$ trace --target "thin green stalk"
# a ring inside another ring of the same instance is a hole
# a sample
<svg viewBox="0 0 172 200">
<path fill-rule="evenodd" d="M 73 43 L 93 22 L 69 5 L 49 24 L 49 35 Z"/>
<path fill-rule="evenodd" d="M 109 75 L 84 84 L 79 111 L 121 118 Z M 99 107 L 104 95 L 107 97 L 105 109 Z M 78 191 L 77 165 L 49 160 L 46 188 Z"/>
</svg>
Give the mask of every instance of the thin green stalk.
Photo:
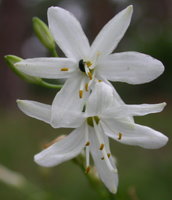
<svg viewBox="0 0 172 200">
<path fill-rule="evenodd" d="M 64 86 L 60 84 L 58 85 L 49 83 L 41 79 L 41 81 L 36 84 L 47 88 L 56 89 L 60 90 L 60 89 Z"/>
</svg>

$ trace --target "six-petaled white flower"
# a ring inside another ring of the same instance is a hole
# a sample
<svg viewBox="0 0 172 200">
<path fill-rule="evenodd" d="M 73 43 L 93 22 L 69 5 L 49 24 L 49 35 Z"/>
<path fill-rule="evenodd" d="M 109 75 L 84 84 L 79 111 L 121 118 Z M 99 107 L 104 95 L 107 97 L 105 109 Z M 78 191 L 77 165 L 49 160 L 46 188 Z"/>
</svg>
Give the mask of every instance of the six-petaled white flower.
<svg viewBox="0 0 172 200">
<path fill-rule="evenodd" d="M 132 84 L 139 84 L 151 81 L 159 76 L 164 70 L 163 64 L 159 61 L 147 55 L 136 52 L 127 52 L 110 54 L 116 47 L 126 31 L 130 22 L 133 10 L 133 6 L 129 6 L 109 21 L 102 29 L 95 39 L 91 46 L 80 25 L 76 18 L 70 12 L 58 7 L 50 7 L 48 10 L 48 21 L 50 30 L 57 44 L 65 54 L 67 58 L 36 58 L 24 60 L 16 64 L 17 69 L 27 74 L 43 78 L 59 79 L 60 78 L 68 78 L 63 87 L 54 99 L 52 104 L 51 121 L 55 128 L 63 126 L 64 127 L 71 127 L 73 120 L 78 118 L 92 87 L 96 80 L 111 81 L 120 81 Z M 81 122 L 76 121 L 75 126 Z"/>
<path fill-rule="evenodd" d="M 166 103 L 155 104 L 127 105 L 123 103 L 119 96 L 114 96 L 113 88 L 109 85 L 102 82 L 97 82 L 94 87 L 93 91 L 90 95 L 86 104 L 85 111 L 80 114 L 76 119 L 79 123 L 77 128 L 75 122 L 71 127 L 76 127 L 74 131 L 63 139 L 44 150 L 35 156 L 35 162 L 42 166 L 49 167 L 57 165 L 76 156 L 85 148 L 86 156 L 86 170 L 89 171 L 90 167 L 90 160 L 89 156 L 91 152 L 96 168 L 101 179 L 109 190 L 113 193 L 116 193 L 118 184 L 118 175 L 114 159 L 111 155 L 108 138 L 110 137 L 122 143 L 132 145 L 136 145 L 144 148 L 148 148 L 152 149 L 161 147 L 167 143 L 168 139 L 165 135 L 148 127 L 134 123 L 133 116 L 139 116 L 162 111 Z M 51 106 L 32 101 L 22 100 L 17 101 L 19 107 L 25 114 L 45 122 L 51 124 L 51 113 L 52 111 Z"/>
</svg>

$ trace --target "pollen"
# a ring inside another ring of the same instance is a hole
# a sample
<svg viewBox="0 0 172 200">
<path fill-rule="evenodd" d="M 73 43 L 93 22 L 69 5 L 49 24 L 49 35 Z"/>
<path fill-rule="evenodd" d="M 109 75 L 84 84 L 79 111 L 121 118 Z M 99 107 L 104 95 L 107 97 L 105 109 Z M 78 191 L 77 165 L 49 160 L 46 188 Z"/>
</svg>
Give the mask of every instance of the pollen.
<svg viewBox="0 0 172 200">
<path fill-rule="evenodd" d="M 104 144 L 101 144 L 99 148 L 99 150 L 103 150 L 104 146 Z"/>
<path fill-rule="evenodd" d="M 86 142 L 85 146 L 89 146 L 90 144 L 89 140 L 88 142 Z"/>
<path fill-rule="evenodd" d="M 86 67 L 89 67 L 93 64 L 89 61 L 87 61 L 84 63 L 88 66 Z"/>
<path fill-rule="evenodd" d="M 92 76 L 91 72 L 88 72 L 88 77 L 89 75 L 90 80 L 92 80 Z"/>
<path fill-rule="evenodd" d="M 104 160 L 104 157 L 101 157 L 101 160 Z"/>
<path fill-rule="evenodd" d="M 88 91 L 89 90 L 88 85 L 88 83 L 86 83 L 85 86 L 85 90 Z"/>
<path fill-rule="evenodd" d="M 98 80 L 98 82 L 102 82 L 102 80 Z"/>
<path fill-rule="evenodd" d="M 88 167 L 86 167 L 85 173 L 88 174 L 89 173 L 91 168 L 90 167 L 89 165 Z"/>
<path fill-rule="evenodd" d="M 61 68 L 61 71 L 69 71 L 69 68 Z"/>
<path fill-rule="evenodd" d="M 122 133 L 119 132 L 118 135 L 118 140 L 121 140 L 122 138 Z"/>
<path fill-rule="evenodd" d="M 79 90 L 79 97 L 82 98 L 83 96 L 83 90 Z"/>
</svg>

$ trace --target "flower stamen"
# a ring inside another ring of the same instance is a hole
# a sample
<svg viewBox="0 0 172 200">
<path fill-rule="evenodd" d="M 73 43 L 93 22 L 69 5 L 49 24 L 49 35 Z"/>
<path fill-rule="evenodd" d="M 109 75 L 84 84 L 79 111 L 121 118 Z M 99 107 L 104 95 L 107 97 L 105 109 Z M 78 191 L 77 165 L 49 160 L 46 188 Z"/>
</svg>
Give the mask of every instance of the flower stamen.
<svg viewBox="0 0 172 200">
<path fill-rule="evenodd" d="M 89 90 L 88 83 L 86 83 L 85 86 L 85 90 L 88 91 Z"/>
<path fill-rule="evenodd" d="M 104 148 L 104 144 L 101 144 L 99 150 L 103 150 Z"/>
<path fill-rule="evenodd" d="M 121 140 L 122 138 L 122 133 L 119 132 L 118 135 L 118 140 Z"/>
<path fill-rule="evenodd" d="M 86 172 L 87 174 L 90 170 L 90 145 L 89 136 L 88 127 L 89 126 L 85 125 L 85 140 L 87 141 L 85 145 L 86 149 L 85 152 L 86 150 Z"/>
<path fill-rule="evenodd" d="M 101 144 L 103 147 L 102 152 L 103 156 L 102 159 L 104 156 L 104 161 L 105 161 L 108 167 L 111 171 L 116 172 L 116 171 L 112 165 L 107 155 L 107 152 L 105 147 L 104 149 L 103 139 L 100 133 L 99 132 L 98 128 L 99 128 L 97 125 L 95 120 L 94 119 L 93 117 L 93 123 L 95 130 L 96 135 L 99 143 L 101 148 Z"/>
<path fill-rule="evenodd" d="M 87 141 L 85 145 L 85 146 L 89 146 L 90 145 L 90 141 Z"/>
<path fill-rule="evenodd" d="M 89 67 L 93 64 L 89 61 L 87 61 L 84 63 L 88 66 L 86 67 Z"/>
<path fill-rule="evenodd" d="M 83 90 L 79 90 L 79 97 L 82 98 L 83 96 Z"/>
<path fill-rule="evenodd" d="M 62 68 L 59 70 L 64 71 L 69 71 L 69 68 Z"/>
<path fill-rule="evenodd" d="M 107 153 L 108 158 L 110 158 L 111 154 L 112 153 Z"/>
<path fill-rule="evenodd" d="M 92 80 L 92 75 L 90 71 L 87 73 L 87 74 L 90 80 Z"/>
</svg>

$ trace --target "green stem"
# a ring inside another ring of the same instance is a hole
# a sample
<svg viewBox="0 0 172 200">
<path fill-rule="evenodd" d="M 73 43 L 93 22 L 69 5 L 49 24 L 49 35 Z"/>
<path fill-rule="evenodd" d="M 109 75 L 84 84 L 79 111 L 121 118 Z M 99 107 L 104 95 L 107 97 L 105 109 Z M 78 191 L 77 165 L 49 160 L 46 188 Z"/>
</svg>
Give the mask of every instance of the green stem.
<svg viewBox="0 0 172 200">
<path fill-rule="evenodd" d="M 44 82 L 41 78 L 41 80 L 38 84 L 38 85 L 43 86 L 47 88 L 57 89 L 59 90 L 64 86 L 59 84 L 59 85 L 49 83 L 45 81 Z"/>
</svg>

